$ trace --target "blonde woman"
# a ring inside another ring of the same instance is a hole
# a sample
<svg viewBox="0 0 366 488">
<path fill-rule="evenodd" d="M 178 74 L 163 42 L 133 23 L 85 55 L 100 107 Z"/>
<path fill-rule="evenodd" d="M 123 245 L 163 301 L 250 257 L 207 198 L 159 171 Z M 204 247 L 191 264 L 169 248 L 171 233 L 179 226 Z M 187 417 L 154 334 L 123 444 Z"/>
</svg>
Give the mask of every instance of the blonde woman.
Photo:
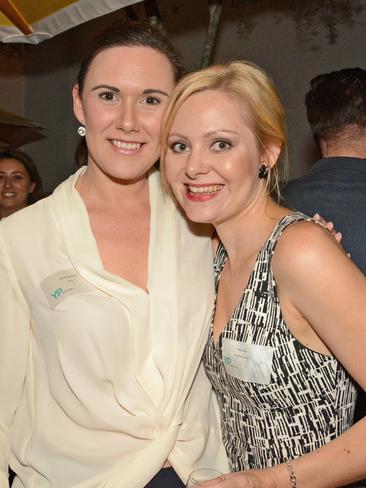
<svg viewBox="0 0 366 488">
<path fill-rule="evenodd" d="M 188 76 L 177 85 L 166 113 L 163 134 L 163 170 L 166 181 L 190 220 L 214 225 L 219 239 L 214 265 L 216 297 L 204 359 L 205 367 L 218 398 L 221 410 L 222 437 L 233 473 L 202 485 L 213 488 L 256 488 L 291 487 L 312 488 L 339 487 L 366 477 L 366 418 L 351 427 L 356 396 L 354 380 L 366 389 L 366 311 L 365 307 L 366 279 L 325 230 L 303 214 L 295 212 L 278 204 L 278 188 L 285 172 L 286 141 L 284 111 L 273 84 L 264 72 L 253 64 L 238 61 L 224 65 L 214 66 Z"/>
</svg>

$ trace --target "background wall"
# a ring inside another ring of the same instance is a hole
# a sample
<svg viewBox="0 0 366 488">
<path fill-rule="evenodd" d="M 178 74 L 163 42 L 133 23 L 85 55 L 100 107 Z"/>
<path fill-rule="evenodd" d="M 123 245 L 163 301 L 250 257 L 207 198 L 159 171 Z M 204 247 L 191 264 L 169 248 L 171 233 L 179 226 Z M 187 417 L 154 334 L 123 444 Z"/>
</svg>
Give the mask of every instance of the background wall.
<svg viewBox="0 0 366 488">
<path fill-rule="evenodd" d="M 23 58 L 19 55 L 10 55 L 4 52 L 0 52 L 0 107 L 4 110 L 16 112 L 23 115 L 24 109 L 25 84 L 24 65 Z"/>
<path fill-rule="evenodd" d="M 290 147 L 291 177 L 302 175 L 318 155 L 307 125 L 303 102 L 310 79 L 317 74 L 340 68 L 358 66 L 366 68 L 366 38 L 365 34 L 366 14 L 366 0 L 353 0 L 349 3 L 358 8 L 350 21 L 333 23 L 332 19 L 296 18 L 292 12 L 282 7 L 287 2 L 274 0 L 257 2 L 257 7 L 250 6 L 248 0 L 227 0 L 221 19 L 220 28 L 214 54 L 214 62 L 220 62 L 236 58 L 248 59 L 262 66 L 274 79 L 287 110 Z M 23 147 L 39 165 L 47 190 L 51 190 L 75 169 L 74 152 L 78 137 L 76 133 L 77 125 L 72 112 L 71 90 L 83 52 L 90 39 L 107 25 L 125 19 L 125 13 L 120 11 L 82 25 L 36 46 L 29 46 L 22 59 L 0 57 L 0 107 L 17 112 L 44 125 L 46 138 Z M 207 0 L 158 0 L 164 23 L 174 44 L 181 53 L 189 70 L 198 68 L 205 38 L 208 19 Z M 336 42 L 331 44 L 328 37 L 331 32 L 337 36 Z M 141 13 L 143 8 L 137 4 L 136 10 Z M 277 3 L 279 9 L 273 9 Z"/>
</svg>

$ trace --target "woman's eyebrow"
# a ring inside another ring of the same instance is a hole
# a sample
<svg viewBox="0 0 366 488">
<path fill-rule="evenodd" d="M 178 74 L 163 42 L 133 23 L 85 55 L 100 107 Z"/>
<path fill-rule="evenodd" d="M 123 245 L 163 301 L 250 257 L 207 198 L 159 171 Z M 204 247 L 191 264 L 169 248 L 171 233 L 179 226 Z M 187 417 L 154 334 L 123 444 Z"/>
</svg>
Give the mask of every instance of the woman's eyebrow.
<svg viewBox="0 0 366 488">
<path fill-rule="evenodd" d="M 211 131 L 204 134 L 204 137 L 207 138 L 217 135 L 219 136 L 222 132 L 222 134 L 235 135 L 240 135 L 239 132 L 233 130 L 227 129 L 218 129 Z"/>
<path fill-rule="evenodd" d="M 96 85 L 96 86 L 92 88 L 92 91 L 103 88 L 106 89 L 111 90 L 111 91 L 119 93 L 120 90 L 116 87 L 108 85 L 100 84 L 102 85 Z"/>
<path fill-rule="evenodd" d="M 165 96 L 169 96 L 167 95 L 169 94 L 159 89 L 151 88 L 143 91 L 143 94 L 147 95 L 148 94 L 152 94 L 157 93 L 161 94 Z"/>
<path fill-rule="evenodd" d="M 106 89 L 110 90 L 116 93 L 118 93 L 120 92 L 119 88 L 110 85 L 100 84 L 102 85 L 97 85 L 94 87 L 93 87 L 92 91 L 103 88 Z M 153 93 L 158 93 L 164 96 L 168 96 L 168 92 L 167 94 L 165 91 L 155 88 L 148 88 L 150 89 L 145 89 L 143 92 L 144 95 L 155 94 Z"/>
<path fill-rule="evenodd" d="M 186 136 L 177 132 L 171 132 L 168 137 L 170 138 L 171 137 L 176 137 L 185 138 Z"/>
</svg>

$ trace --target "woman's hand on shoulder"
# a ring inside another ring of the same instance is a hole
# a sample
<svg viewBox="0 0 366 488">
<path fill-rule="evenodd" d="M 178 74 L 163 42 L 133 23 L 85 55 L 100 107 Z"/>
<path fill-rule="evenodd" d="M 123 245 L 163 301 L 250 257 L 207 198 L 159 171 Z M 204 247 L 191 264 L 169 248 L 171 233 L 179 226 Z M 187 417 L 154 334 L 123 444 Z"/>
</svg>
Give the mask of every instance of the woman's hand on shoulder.
<svg viewBox="0 0 366 488">
<path fill-rule="evenodd" d="M 341 232 L 337 231 L 332 221 L 327 221 L 321 216 L 317 213 L 313 215 L 313 220 L 318 223 L 322 225 L 330 232 L 334 239 L 338 242 L 342 249 L 345 249 L 343 248 L 342 239 L 343 237 Z M 351 257 L 349 252 L 346 251 L 348 250 L 344 250 L 344 251 L 348 257 Z"/>
<path fill-rule="evenodd" d="M 325 227 L 332 235 L 336 240 L 336 241 L 340 243 L 342 239 L 342 233 L 336 230 L 332 221 L 326 221 L 322 216 L 317 213 L 313 215 L 313 220 L 319 223 Z"/>
</svg>

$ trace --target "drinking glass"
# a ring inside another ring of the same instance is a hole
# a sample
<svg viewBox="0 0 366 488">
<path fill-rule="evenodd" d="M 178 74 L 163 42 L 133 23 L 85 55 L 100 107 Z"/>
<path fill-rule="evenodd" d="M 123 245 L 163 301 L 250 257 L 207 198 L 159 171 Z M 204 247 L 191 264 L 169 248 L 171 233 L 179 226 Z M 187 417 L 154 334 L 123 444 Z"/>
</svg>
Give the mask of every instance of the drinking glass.
<svg viewBox="0 0 366 488">
<path fill-rule="evenodd" d="M 202 482 L 218 477 L 223 476 L 224 475 L 220 472 L 214 469 L 206 468 L 202 468 L 194 471 L 190 473 L 186 486 L 186 488 L 195 488 L 199 486 Z"/>
</svg>

